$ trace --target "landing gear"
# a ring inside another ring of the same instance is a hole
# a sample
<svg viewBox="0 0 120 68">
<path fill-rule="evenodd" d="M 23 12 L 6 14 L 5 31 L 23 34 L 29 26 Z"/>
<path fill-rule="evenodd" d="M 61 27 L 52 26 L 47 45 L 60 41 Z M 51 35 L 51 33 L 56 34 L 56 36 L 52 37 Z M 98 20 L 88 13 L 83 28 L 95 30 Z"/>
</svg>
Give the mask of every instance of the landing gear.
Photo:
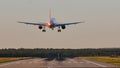
<svg viewBox="0 0 120 68">
<path fill-rule="evenodd" d="M 42 32 L 46 32 L 45 27 L 44 25 Z"/>
<path fill-rule="evenodd" d="M 61 32 L 61 30 L 59 26 L 58 28 L 58 32 Z"/>
<path fill-rule="evenodd" d="M 51 29 L 54 30 L 54 28 Z"/>
<path fill-rule="evenodd" d="M 59 32 L 61 32 L 60 28 L 58 31 Z"/>
<path fill-rule="evenodd" d="M 46 32 L 46 30 L 42 30 L 42 32 Z"/>
</svg>

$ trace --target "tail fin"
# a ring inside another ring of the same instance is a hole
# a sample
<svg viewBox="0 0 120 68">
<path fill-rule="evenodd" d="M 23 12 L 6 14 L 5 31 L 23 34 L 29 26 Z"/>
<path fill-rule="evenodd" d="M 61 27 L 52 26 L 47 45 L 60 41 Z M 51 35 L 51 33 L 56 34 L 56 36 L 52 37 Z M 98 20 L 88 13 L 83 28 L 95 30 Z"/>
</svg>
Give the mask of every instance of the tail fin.
<svg viewBox="0 0 120 68">
<path fill-rule="evenodd" d="M 49 19 L 51 19 L 51 8 L 49 11 Z"/>
</svg>

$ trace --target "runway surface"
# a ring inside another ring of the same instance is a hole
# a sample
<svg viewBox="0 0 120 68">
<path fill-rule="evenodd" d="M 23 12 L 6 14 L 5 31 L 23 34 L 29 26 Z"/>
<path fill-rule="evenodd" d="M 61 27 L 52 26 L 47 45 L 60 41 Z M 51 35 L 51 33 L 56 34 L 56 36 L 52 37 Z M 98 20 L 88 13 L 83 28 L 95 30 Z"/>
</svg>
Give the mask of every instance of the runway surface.
<svg viewBox="0 0 120 68">
<path fill-rule="evenodd" d="M 77 58 L 71 59 L 67 58 L 66 60 L 62 61 L 53 60 L 49 61 L 46 60 L 41 58 L 35 58 L 31 59 L 23 60 L 11 62 L 3 63 L 0 64 L 0 68 L 79 68 L 83 67 L 81 68 L 85 67 L 83 68 L 89 67 L 102 68 L 103 67 L 104 68 L 108 68 L 112 67 L 116 68 L 116 66 L 114 65 L 109 64 L 105 63 L 97 62 L 84 59 L 81 59 Z"/>
</svg>

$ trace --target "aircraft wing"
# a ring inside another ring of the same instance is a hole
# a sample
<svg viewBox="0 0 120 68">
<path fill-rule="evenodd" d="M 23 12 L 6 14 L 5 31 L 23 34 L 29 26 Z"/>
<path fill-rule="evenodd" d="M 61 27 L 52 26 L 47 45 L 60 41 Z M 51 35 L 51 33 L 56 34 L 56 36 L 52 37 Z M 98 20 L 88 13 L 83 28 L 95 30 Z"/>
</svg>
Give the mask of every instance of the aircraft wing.
<svg viewBox="0 0 120 68">
<path fill-rule="evenodd" d="M 76 24 L 83 23 L 85 22 L 74 22 L 72 23 L 66 23 L 60 24 L 56 24 L 56 26 L 62 26 L 65 25 L 63 26 L 67 25 L 71 25 Z"/>
<path fill-rule="evenodd" d="M 32 25 L 38 25 L 45 26 L 45 23 L 42 22 L 36 23 L 24 22 L 20 22 L 20 21 L 17 23 L 22 23 Z"/>
</svg>

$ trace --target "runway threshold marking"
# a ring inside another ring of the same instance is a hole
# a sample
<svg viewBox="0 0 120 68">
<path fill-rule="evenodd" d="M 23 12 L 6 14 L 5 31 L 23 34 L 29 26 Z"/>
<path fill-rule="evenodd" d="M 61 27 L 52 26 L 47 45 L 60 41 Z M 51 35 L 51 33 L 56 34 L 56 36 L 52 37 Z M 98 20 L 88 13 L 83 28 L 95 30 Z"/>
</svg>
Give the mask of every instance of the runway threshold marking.
<svg viewBox="0 0 120 68">
<path fill-rule="evenodd" d="M 85 61 L 88 63 L 89 63 L 102 67 L 108 67 L 108 66 L 100 64 L 90 61 L 83 59 Z"/>
</svg>

